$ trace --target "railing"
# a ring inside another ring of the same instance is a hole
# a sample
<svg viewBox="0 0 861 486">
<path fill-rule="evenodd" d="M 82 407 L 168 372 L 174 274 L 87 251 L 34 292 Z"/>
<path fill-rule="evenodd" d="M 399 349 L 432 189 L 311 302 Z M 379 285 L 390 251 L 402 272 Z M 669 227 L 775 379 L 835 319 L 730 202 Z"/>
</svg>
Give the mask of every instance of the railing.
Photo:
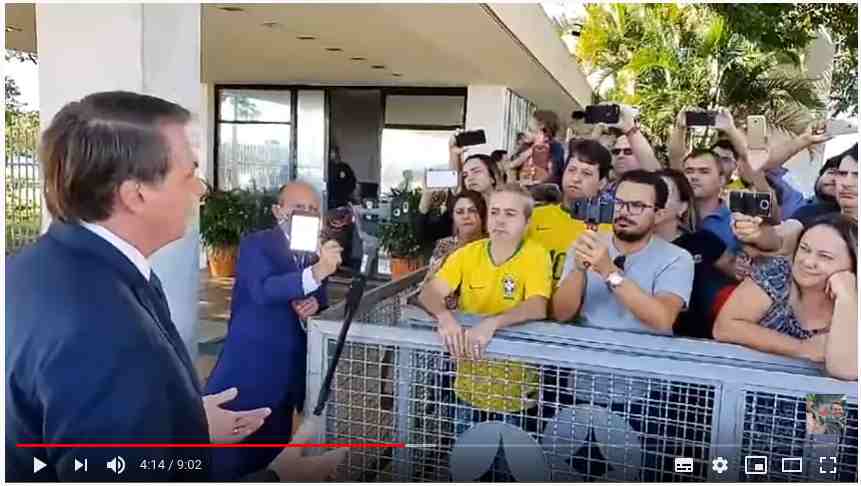
<svg viewBox="0 0 861 486">
<path fill-rule="evenodd" d="M 15 252 L 25 245 L 35 240 L 40 235 L 42 205 L 40 168 L 36 158 L 36 141 L 38 126 L 32 129 L 19 129 L 7 127 L 6 132 L 5 163 L 4 171 L 5 187 L 6 254 L 8 255 Z"/>
<path fill-rule="evenodd" d="M 721 343 L 623 332 L 576 325 L 537 321 L 498 332 L 488 347 L 488 358 L 507 361 L 508 373 L 493 378 L 496 389 L 524 393 L 523 410 L 502 414 L 476 412 L 455 395 L 453 382 L 458 373 L 465 377 L 470 365 L 454 363 L 443 350 L 432 323 L 406 299 L 422 280 L 423 269 L 401 280 L 374 289 L 365 296 L 335 375 L 326 415 L 327 440 L 335 442 L 407 444 L 398 448 L 354 448 L 339 473 L 340 480 L 367 481 L 451 481 L 515 479 L 523 481 L 739 481 L 765 479 L 772 481 L 857 481 L 858 441 L 858 409 L 857 384 L 824 377 L 817 366 Z M 312 321 L 308 331 L 308 403 L 313 407 L 341 326 L 343 309 L 339 304 Z M 806 430 L 805 398 L 808 393 L 847 395 L 847 426 L 840 436 L 809 435 Z M 768 475 L 745 475 L 745 456 L 766 456 Z M 783 472 L 783 458 L 801 458 L 802 473 Z M 692 458 L 691 469 L 676 470 L 675 458 Z M 716 473 L 712 460 L 726 458 L 728 470 Z M 474 317 L 462 316 L 465 326 L 478 322 Z"/>
</svg>

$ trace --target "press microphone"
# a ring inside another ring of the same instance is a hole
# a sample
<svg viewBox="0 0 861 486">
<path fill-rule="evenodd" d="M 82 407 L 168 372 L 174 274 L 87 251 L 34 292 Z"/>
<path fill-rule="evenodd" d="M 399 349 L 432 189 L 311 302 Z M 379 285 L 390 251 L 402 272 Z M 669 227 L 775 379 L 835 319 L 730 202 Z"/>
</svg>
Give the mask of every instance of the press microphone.
<svg viewBox="0 0 861 486">
<path fill-rule="evenodd" d="M 331 390 L 331 384 L 345 344 L 347 334 L 354 316 L 359 306 L 365 289 L 367 278 L 371 276 L 379 247 L 379 239 L 369 235 L 360 233 L 362 238 L 362 259 L 359 273 L 354 275 L 349 289 L 345 299 L 345 316 L 334 351 L 324 378 L 313 414 L 317 416 L 321 415 Z"/>
</svg>

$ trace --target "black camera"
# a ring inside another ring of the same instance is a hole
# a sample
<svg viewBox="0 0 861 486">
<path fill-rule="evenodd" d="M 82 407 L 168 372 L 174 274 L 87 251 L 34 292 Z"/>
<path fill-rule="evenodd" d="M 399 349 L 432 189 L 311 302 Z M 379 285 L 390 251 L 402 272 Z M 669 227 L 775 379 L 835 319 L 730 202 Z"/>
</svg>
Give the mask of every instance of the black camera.
<svg viewBox="0 0 861 486">
<path fill-rule="evenodd" d="M 486 144 L 486 137 L 484 129 L 478 129 L 480 130 L 465 131 L 458 133 L 455 137 L 455 144 L 459 147 L 464 147 Z"/>
<path fill-rule="evenodd" d="M 590 105 L 586 107 L 585 114 L 585 123 L 590 124 L 605 123 L 603 124 L 611 125 L 619 123 L 621 111 L 620 106 L 616 104 L 609 104 L 607 105 Z"/>
<path fill-rule="evenodd" d="M 729 206 L 731 211 L 754 217 L 769 218 L 771 215 L 771 194 L 766 192 L 736 191 L 731 191 L 729 197 Z"/>
<path fill-rule="evenodd" d="M 614 205 L 613 201 L 605 200 L 598 198 L 577 198 L 571 204 L 567 210 L 573 219 L 584 222 L 590 225 L 609 224 L 613 224 L 614 214 Z"/>
<path fill-rule="evenodd" d="M 716 122 L 717 111 L 686 111 L 685 114 L 686 124 L 688 127 L 699 126 L 714 126 Z"/>
</svg>

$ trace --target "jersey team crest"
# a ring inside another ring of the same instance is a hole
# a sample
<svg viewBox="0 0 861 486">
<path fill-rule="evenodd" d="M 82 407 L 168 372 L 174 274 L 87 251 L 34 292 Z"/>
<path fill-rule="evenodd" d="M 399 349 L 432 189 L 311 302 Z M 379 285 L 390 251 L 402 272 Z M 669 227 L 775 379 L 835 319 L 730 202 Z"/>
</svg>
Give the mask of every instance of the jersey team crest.
<svg viewBox="0 0 861 486">
<path fill-rule="evenodd" d="M 510 275 L 505 275 L 502 280 L 503 296 L 506 299 L 514 299 L 517 284 L 514 278 Z"/>
</svg>

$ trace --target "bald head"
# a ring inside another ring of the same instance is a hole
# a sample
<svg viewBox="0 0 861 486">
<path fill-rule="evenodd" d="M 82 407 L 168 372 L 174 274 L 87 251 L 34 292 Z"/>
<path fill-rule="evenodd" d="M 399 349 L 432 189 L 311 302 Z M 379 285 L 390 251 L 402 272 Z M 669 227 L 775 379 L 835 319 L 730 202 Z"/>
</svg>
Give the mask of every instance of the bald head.
<svg viewBox="0 0 861 486">
<path fill-rule="evenodd" d="M 298 212 L 319 214 L 321 209 L 321 198 L 315 187 L 307 182 L 299 180 L 290 182 L 282 186 L 279 191 L 279 197 L 278 204 L 273 209 L 273 213 L 277 220 L 281 220 L 290 216 L 294 212 Z"/>
</svg>

